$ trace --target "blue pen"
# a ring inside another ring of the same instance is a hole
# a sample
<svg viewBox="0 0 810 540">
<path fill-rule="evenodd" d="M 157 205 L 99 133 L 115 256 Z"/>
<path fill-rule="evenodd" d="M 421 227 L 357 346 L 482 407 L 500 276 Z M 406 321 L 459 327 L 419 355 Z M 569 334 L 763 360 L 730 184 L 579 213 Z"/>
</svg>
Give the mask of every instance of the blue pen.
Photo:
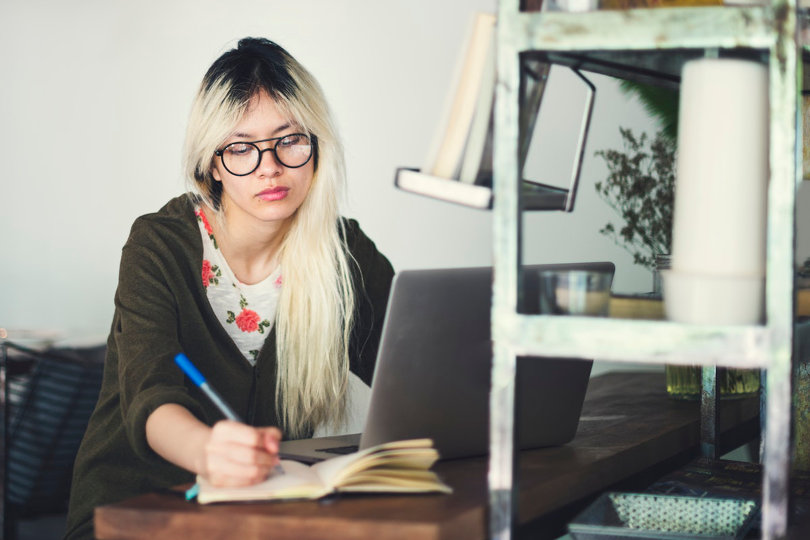
<svg viewBox="0 0 810 540">
<path fill-rule="evenodd" d="M 202 374 L 192 363 L 186 355 L 182 353 L 178 353 L 175 357 L 175 362 L 183 371 L 207 396 L 212 402 L 222 413 L 228 419 L 241 422 L 242 421 L 239 417 L 213 388 L 207 382 L 205 378 Z"/>
<path fill-rule="evenodd" d="M 207 382 L 205 378 L 202 374 L 192 363 L 184 353 L 178 353 L 175 357 L 175 362 L 183 371 L 209 398 L 212 402 L 222 413 L 228 419 L 237 421 L 241 421 L 234 411 L 225 402 L 222 398 Z M 188 502 L 193 499 L 198 495 L 200 485 L 196 483 L 185 492 L 185 498 Z"/>
<path fill-rule="evenodd" d="M 209 398 L 212 402 L 222 413 L 227 418 L 231 420 L 242 422 L 238 415 L 233 411 L 216 391 L 207 382 L 205 378 L 202 374 L 192 363 L 186 355 L 182 353 L 178 353 L 175 357 L 175 362 L 183 371 Z M 186 500 L 191 500 L 196 497 L 199 491 L 199 485 L 195 483 L 191 488 L 186 491 L 185 496 Z M 275 468 L 275 474 L 285 474 L 279 463 Z"/>
</svg>

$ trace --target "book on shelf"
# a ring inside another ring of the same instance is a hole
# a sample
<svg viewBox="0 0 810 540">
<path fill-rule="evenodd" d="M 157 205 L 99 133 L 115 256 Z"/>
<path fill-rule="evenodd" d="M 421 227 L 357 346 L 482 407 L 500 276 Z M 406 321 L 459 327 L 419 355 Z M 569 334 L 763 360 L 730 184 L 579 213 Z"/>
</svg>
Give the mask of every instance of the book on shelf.
<svg viewBox="0 0 810 540">
<path fill-rule="evenodd" d="M 491 186 L 493 173 L 493 150 L 495 89 L 496 79 L 494 46 L 490 49 L 491 55 L 488 59 L 487 91 L 482 91 L 463 152 L 458 180 L 464 183 L 473 183 Z M 550 64 L 533 58 L 524 58 L 521 62 L 521 81 L 519 123 L 519 167 L 522 171 L 527 156 L 550 70 Z"/>
<path fill-rule="evenodd" d="M 458 177 L 459 181 L 465 183 L 475 183 L 478 179 L 483 163 L 488 160 L 491 169 L 492 155 L 492 138 L 494 118 L 494 106 L 496 79 L 496 56 L 494 35 L 490 35 L 478 90 L 478 95 L 463 150 L 459 166 Z"/>
<path fill-rule="evenodd" d="M 418 170 L 407 168 L 398 168 L 395 181 L 396 186 L 402 190 L 479 209 L 491 209 L 493 204 L 493 192 L 491 188 L 491 176 L 489 182 L 471 184 L 425 174 Z M 521 184 L 523 209 L 536 210 L 560 210 L 564 208 L 568 193 L 567 189 L 525 180 Z"/>
<path fill-rule="evenodd" d="M 453 85 L 429 153 L 422 169 L 425 173 L 438 177 L 449 178 L 458 178 L 465 147 L 473 120 L 480 100 L 485 101 L 488 93 L 491 97 L 494 86 L 494 38 L 496 19 L 493 13 L 477 13 L 473 19 L 464 44 L 459 64 L 456 69 Z"/>
<path fill-rule="evenodd" d="M 340 456 L 311 465 L 283 459 L 274 473 L 261 483 L 243 487 L 215 487 L 199 476 L 197 480 L 199 488 L 197 498 L 199 503 L 204 504 L 220 502 L 318 499 L 336 493 L 390 493 L 395 494 L 418 493 L 451 493 L 451 489 L 430 469 L 439 456 L 430 439 L 415 439 L 387 443 L 346 455 Z"/>
<path fill-rule="evenodd" d="M 665 319 L 664 302 L 662 298 L 647 294 L 634 295 L 614 294 L 610 298 L 609 311 L 609 316 L 617 318 L 648 319 Z M 797 288 L 796 293 L 796 316 L 801 317 L 810 317 L 810 288 Z"/>
<path fill-rule="evenodd" d="M 475 208 L 492 209 L 494 109 L 496 80 L 495 15 L 487 13 L 480 13 L 475 16 L 462 51 L 455 82 L 428 156 L 421 170 L 406 168 L 398 168 L 395 185 L 403 190 Z M 521 64 L 519 169 L 525 161 L 549 72 L 549 63 L 526 58 Z M 564 209 L 568 190 L 524 179 L 521 184 L 521 199 L 524 210 L 559 210 Z"/>
<path fill-rule="evenodd" d="M 613 294 L 610 299 L 609 308 L 609 316 L 615 318 L 638 319 L 665 319 L 664 304 L 661 296 L 654 296 L 650 294 L 628 295 Z"/>
<path fill-rule="evenodd" d="M 487 13 L 478 13 L 476 17 L 473 30 L 465 48 L 461 73 L 450 96 L 449 113 L 445 113 L 422 171 L 432 176 L 457 180 L 463 183 L 492 186 L 494 117 L 496 77 L 495 16 Z M 543 95 L 550 72 L 550 63 L 527 56 L 521 62 L 519 128 L 519 166 L 521 170 L 526 159 Z"/>
<path fill-rule="evenodd" d="M 810 288 L 798 288 L 796 291 L 796 315 L 803 317 L 810 317 Z"/>
<path fill-rule="evenodd" d="M 429 175 L 416 169 L 404 168 L 398 168 L 395 183 L 398 188 L 410 192 L 475 208 L 488 209 L 492 207 L 492 190 L 488 187 L 466 183 L 462 183 L 456 180 Z"/>
</svg>

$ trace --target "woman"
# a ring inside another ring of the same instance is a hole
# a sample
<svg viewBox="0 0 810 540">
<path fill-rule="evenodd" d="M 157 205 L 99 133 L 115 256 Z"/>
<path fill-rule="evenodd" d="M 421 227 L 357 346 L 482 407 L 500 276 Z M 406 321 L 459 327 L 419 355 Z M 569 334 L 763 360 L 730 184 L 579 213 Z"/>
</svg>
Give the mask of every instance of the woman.
<svg viewBox="0 0 810 540">
<path fill-rule="evenodd" d="M 337 196 L 344 182 L 343 153 L 326 102 L 315 79 L 281 47 L 267 40 L 247 38 L 215 61 L 205 76 L 190 114 L 185 153 L 191 193 L 174 199 L 156 213 L 137 219 L 123 251 L 102 389 L 76 460 L 66 538 L 92 538 L 92 508 L 139 494 L 193 481 L 196 473 L 219 485 L 247 485 L 264 480 L 277 461 L 279 439 L 309 436 L 317 426 L 339 426 L 345 419 L 348 383 L 355 375 L 370 384 L 393 269 L 355 222 L 338 217 Z M 172 361 L 177 352 L 184 352 L 245 422 L 227 421 Z"/>
</svg>

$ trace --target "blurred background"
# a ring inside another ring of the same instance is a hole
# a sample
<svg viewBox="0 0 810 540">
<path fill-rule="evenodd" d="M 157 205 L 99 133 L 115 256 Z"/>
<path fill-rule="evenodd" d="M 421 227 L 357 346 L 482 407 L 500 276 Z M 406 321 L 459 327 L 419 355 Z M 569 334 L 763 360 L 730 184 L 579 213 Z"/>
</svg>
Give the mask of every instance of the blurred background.
<svg viewBox="0 0 810 540">
<path fill-rule="evenodd" d="M 331 103 L 345 142 L 349 183 L 343 214 L 356 218 L 398 270 L 410 268 L 491 265 L 492 214 L 402 192 L 393 185 L 397 166 L 421 167 L 453 85 L 454 72 L 474 12 L 496 10 L 495 0 L 420 0 L 373 2 L 366 0 L 299 0 L 292 2 L 245 0 L 235 3 L 193 0 L 123 2 L 103 0 L 0 2 L 1 84 L 0 89 L 0 157 L 2 164 L 0 211 L 1 249 L 0 326 L 13 331 L 38 330 L 69 340 L 103 340 L 111 320 L 120 252 L 135 217 L 155 210 L 186 189 L 181 174 L 181 152 L 187 115 L 198 84 L 211 62 L 243 36 L 265 36 L 283 45 L 318 77 Z M 633 263 L 631 255 L 598 230 L 617 216 L 597 194 L 593 184 L 607 177 L 606 164 L 593 152 L 620 147 L 619 126 L 654 135 L 657 127 L 637 101 L 621 92 L 615 80 L 593 75 L 598 90 L 575 213 L 532 213 L 525 216 L 525 262 L 615 261 L 614 292 L 647 292 L 653 287 L 650 271 Z M 583 85 L 562 68 L 551 74 L 526 170 L 528 179 L 567 186 L 584 95 Z M 800 259 L 810 253 L 800 235 Z M 807 194 L 800 194 L 800 206 L 807 206 Z"/>
</svg>

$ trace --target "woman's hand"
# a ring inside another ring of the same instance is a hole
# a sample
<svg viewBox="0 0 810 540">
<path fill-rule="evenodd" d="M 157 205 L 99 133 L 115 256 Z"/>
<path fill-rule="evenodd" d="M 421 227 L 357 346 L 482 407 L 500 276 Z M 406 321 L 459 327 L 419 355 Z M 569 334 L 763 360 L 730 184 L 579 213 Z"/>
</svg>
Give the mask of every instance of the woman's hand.
<svg viewBox="0 0 810 540">
<path fill-rule="evenodd" d="M 281 432 L 275 427 L 256 428 L 239 422 L 224 420 L 217 423 L 212 428 L 201 422 L 183 406 L 170 403 L 159 406 L 148 418 L 146 424 L 147 441 L 153 450 L 165 459 L 180 467 L 203 476 L 216 486 L 231 487 L 250 485 L 263 481 L 279 462 L 278 454 Z"/>
<path fill-rule="evenodd" d="M 205 461 L 201 473 L 210 482 L 215 486 L 232 487 L 251 485 L 265 480 L 279 461 L 278 455 L 281 433 L 277 428 L 271 427 L 257 428 L 231 420 L 223 420 L 215 424 L 204 449 Z"/>
</svg>

